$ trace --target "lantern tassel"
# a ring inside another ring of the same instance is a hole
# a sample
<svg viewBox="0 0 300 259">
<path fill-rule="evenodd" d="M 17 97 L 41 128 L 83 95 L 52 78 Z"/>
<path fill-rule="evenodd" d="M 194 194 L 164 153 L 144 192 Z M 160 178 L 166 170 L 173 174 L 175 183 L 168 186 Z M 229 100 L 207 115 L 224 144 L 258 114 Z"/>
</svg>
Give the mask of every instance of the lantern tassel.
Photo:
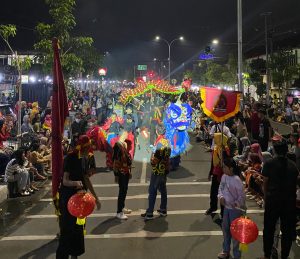
<svg viewBox="0 0 300 259">
<path fill-rule="evenodd" d="M 76 224 L 79 225 L 85 225 L 86 221 L 86 218 L 77 218 Z"/>
<path fill-rule="evenodd" d="M 239 250 L 244 253 L 247 252 L 248 252 L 248 245 L 244 243 L 240 243 L 239 246 Z"/>
</svg>

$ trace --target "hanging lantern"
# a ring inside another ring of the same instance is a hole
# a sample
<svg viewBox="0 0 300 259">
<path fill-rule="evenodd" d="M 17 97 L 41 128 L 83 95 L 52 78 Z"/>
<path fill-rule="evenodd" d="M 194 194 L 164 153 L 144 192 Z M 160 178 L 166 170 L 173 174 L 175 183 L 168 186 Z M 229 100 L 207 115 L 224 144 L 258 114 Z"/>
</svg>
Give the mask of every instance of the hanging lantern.
<svg viewBox="0 0 300 259">
<path fill-rule="evenodd" d="M 75 194 L 69 199 L 69 200 L 67 205 L 69 213 L 73 216 L 82 219 L 86 217 L 92 213 L 95 207 L 95 199 L 92 194 L 88 192 L 84 193 L 85 192 L 80 192 Z"/>
<path fill-rule="evenodd" d="M 257 225 L 253 221 L 248 218 L 244 217 L 240 217 L 240 218 L 235 219 L 231 224 L 230 228 L 231 234 L 233 238 L 240 242 L 240 250 L 245 253 L 248 249 L 248 245 L 256 240 L 258 236 L 258 229 Z"/>
</svg>

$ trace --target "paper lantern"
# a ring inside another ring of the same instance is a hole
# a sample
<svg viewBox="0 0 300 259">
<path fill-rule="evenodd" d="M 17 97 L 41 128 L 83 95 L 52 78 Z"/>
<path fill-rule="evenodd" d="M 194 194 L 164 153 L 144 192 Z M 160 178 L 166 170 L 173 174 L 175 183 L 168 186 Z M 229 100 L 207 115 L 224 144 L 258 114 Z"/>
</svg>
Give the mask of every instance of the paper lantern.
<svg viewBox="0 0 300 259">
<path fill-rule="evenodd" d="M 95 199 L 92 194 L 88 193 L 89 192 L 83 193 L 85 192 L 81 192 L 74 194 L 69 200 L 67 205 L 69 213 L 73 216 L 81 219 L 86 217 L 92 213 L 95 207 Z"/>
<path fill-rule="evenodd" d="M 248 218 L 244 217 L 242 217 L 235 219 L 231 224 L 230 230 L 233 238 L 240 242 L 240 250 L 244 252 L 248 250 L 248 249 L 247 245 L 253 242 L 257 239 L 258 235 L 258 229 L 257 225 L 253 221 Z"/>
</svg>

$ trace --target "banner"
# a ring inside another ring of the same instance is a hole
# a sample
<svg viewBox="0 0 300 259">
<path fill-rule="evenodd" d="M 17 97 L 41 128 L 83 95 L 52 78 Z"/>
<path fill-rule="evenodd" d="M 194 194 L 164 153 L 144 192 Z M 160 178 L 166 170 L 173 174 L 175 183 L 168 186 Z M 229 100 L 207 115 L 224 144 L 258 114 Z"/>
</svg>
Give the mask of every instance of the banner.
<svg viewBox="0 0 300 259">
<path fill-rule="evenodd" d="M 200 89 L 201 97 L 203 102 L 201 105 L 203 110 L 206 115 L 212 119 L 217 122 L 222 122 L 231 117 L 232 117 L 240 111 L 240 103 L 241 93 L 239 92 L 222 90 L 222 89 L 204 87 Z"/>
<path fill-rule="evenodd" d="M 58 40 L 53 38 L 52 44 L 54 53 L 53 76 L 53 91 L 52 114 L 52 193 L 55 200 L 60 182 L 63 174 L 63 158 L 62 141 L 64 130 L 64 124 L 65 120 L 68 115 L 68 106 L 66 93 L 63 76 L 60 60 L 58 46 Z"/>
</svg>

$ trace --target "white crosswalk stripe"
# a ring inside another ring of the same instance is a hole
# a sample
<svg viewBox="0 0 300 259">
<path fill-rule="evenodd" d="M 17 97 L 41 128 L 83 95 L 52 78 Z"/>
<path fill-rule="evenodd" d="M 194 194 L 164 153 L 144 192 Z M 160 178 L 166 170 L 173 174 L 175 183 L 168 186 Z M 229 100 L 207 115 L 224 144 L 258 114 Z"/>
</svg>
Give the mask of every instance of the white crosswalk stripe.
<svg viewBox="0 0 300 259">
<path fill-rule="evenodd" d="M 176 210 L 172 211 L 168 211 L 168 215 L 185 215 L 198 214 L 202 215 L 205 214 L 206 210 Z M 41 214 L 42 215 L 29 215 L 25 217 L 28 219 L 40 219 L 57 218 L 57 216 L 53 214 L 49 214 L 45 215 Z M 117 214 L 115 213 L 94 213 L 87 217 L 92 218 L 113 217 Z M 248 209 L 247 214 L 257 214 L 264 213 L 264 211 L 262 210 L 249 210 Z M 128 215 L 130 216 L 139 216 L 144 210 L 140 209 L 142 210 L 133 211 Z M 220 213 L 220 211 L 219 210 L 214 213 Z"/>
<path fill-rule="evenodd" d="M 223 235 L 222 231 L 192 231 L 170 232 L 157 232 L 141 231 L 140 231 L 132 233 L 112 234 L 89 235 L 85 235 L 85 239 L 113 239 L 136 238 L 160 238 L 177 237 L 181 237 L 204 236 L 221 236 Z M 54 235 L 26 235 L 22 236 L 15 236 L 3 237 L 0 241 L 24 241 L 45 240 L 52 240 L 56 238 L 56 236 Z M 262 236 L 262 231 L 260 231 L 258 235 Z"/>
</svg>

